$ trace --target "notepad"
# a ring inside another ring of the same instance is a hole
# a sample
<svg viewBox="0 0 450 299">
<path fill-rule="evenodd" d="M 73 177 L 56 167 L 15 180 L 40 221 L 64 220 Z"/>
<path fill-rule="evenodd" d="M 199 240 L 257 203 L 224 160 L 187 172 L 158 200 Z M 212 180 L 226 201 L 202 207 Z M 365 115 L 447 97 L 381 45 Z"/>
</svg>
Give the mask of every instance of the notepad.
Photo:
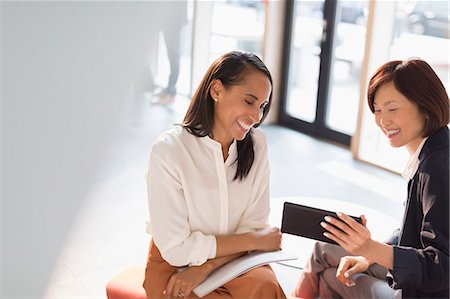
<svg viewBox="0 0 450 299">
<path fill-rule="evenodd" d="M 211 273 L 203 282 L 193 289 L 194 294 L 201 298 L 222 286 L 233 279 L 244 273 L 260 266 L 266 265 L 273 262 L 291 260 L 298 259 L 294 256 L 281 251 L 273 251 L 271 252 L 252 252 L 236 259 L 222 266 Z"/>
</svg>

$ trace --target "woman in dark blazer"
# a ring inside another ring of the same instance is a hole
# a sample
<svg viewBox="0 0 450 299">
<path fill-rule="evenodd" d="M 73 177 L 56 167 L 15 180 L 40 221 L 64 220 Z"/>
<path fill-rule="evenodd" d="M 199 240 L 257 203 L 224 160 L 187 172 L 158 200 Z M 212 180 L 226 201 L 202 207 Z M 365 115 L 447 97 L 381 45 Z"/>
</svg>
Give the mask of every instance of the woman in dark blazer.
<svg viewBox="0 0 450 299">
<path fill-rule="evenodd" d="M 424 61 L 417 59 L 402 61 L 391 61 L 381 66 L 370 80 L 368 91 L 368 103 L 377 124 L 386 136 L 393 147 L 405 146 L 411 156 L 402 176 L 408 180 L 408 194 L 402 226 L 385 242 L 372 241 L 370 232 L 365 225 L 367 221 L 363 214 L 361 225 L 345 214 L 338 212 L 338 218 L 326 217 L 321 224 L 327 231 L 324 235 L 341 246 L 322 243 L 318 243 L 298 284 L 295 295 L 302 298 L 329 297 L 356 298 L 449 298 L 449 130 L 447 126 L 449 122 L 449 98 L 442 83 L 429 65 Z"/>
</svg>

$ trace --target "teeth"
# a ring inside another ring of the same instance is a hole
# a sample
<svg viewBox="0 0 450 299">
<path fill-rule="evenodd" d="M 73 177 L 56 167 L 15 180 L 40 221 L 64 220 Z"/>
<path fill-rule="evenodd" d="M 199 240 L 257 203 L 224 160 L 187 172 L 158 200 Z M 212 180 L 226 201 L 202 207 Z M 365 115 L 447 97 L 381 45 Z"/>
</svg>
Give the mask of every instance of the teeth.
<svg viewBox="0 0 450 299">
<path fill-rule="evenodd" d="M 398 129 L 394 129 L 392 130 L 386 130 L 386 132 L 388 136 L 396 134 L 401 131 Z"/>
<path fill-rule="evenodd" d="M 245 129 L 246 130 L 250 129 L 253 125 L 254 124 L 251 124 L 247 125 L 247 124 L 239 120 L 238 121 L 239 125 Z"/>
</svg>

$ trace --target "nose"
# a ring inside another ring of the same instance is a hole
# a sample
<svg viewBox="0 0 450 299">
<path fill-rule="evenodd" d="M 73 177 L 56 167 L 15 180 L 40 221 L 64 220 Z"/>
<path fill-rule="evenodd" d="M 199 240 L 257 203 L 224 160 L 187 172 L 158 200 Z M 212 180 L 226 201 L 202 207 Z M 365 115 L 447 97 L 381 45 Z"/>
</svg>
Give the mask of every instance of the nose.
<svg viewBox="0 0 450 299">
<path fill-rule="evenodd" d="M 385 127 L 391 124 L 391 121 L 389 117 L 385 114 L 381 114 L 380 117 L 379 121 L 382 126 Z"/>
<path fill-rule="evenodd" d="M 255 112 L 255 110 L 253 110 L 250 116 L 250 120 L 251 119 L 253 123 L 258 124 L 260 121 L 263 115 L 263 110 L 259 108 L 257 108 Z"/>
</svg>

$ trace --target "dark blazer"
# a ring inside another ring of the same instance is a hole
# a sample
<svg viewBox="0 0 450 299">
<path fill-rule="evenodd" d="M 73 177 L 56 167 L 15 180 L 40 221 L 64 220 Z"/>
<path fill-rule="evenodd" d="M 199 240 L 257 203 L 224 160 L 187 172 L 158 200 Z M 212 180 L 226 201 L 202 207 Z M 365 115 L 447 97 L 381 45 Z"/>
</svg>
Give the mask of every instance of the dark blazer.
<svg viewBox="0 0 450 299">
<path fill-rule="evenodd" d="M 408 183 L 408 196 L 402 226 L 397 235 L 393 235 L 389 243 L 393 245 L 394 251 L 393 269 L 388 274 L 388 281 L 393 288 L 402 289 L 402 298 L 449 298 L 449 130 L 447 126 L 438 130 L 427 139 L 419 155 L 419 167 L 413 178 Z"/>
</svg>

